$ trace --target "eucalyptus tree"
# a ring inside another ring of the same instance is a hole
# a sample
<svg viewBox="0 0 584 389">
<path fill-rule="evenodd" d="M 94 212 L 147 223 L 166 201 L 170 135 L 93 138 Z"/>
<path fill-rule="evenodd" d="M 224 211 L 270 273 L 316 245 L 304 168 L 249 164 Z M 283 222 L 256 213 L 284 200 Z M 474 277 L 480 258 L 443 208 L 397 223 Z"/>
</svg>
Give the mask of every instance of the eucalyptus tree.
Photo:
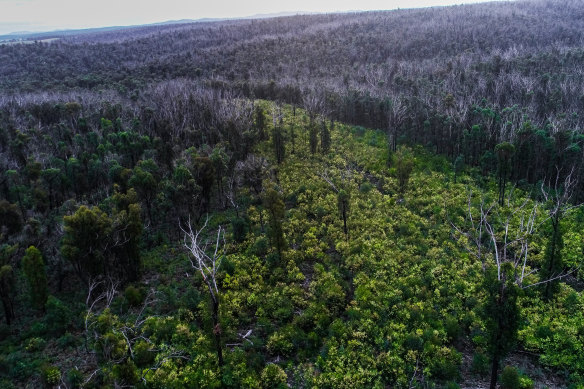
<svg viewBox="0 0 584 389">
<path fill-rule="evenodd" d="M 488 334 L 491 365 L 490 388 L 495 389 L 497 385 L 497 379 L 500 363 L 509 352 L 514 349 L 521 317 L 521 313 L 517 300 L 524 289 L 547 284 L 565 277 L 568 273 L 560 273 L 551 276 L 544 271 L 540 271 L 539 278 L 535 276 L 539 269 L 532 269 L 529 256 L 531 243 L 541 222 L 542 207 L 539 203 L 525 200 L 518 205 L 512 197 L 507 198 L 507 203 L 504 207 L 498 202 L 490 202 L 482 196 L 477 204 L 473 204 L 473 195 L 469 193 L 465 227 L 459 227 L 453 223 L 453 228 L 466 239 L 465 247 L 469 253 L 482 263 L 484 274 L 482 285 L 485 292 L 482 312 Z"/>
</svg>

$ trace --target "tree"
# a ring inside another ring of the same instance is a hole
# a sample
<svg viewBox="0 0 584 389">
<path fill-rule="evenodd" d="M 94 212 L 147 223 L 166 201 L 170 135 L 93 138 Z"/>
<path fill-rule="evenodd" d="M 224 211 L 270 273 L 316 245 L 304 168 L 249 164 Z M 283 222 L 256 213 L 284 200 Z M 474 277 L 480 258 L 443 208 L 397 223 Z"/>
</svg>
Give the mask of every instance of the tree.
<svg viewBox="0 0 584 389">
<path fill-rule="evenodd" d="M 348 232 L 347 221 L 348 215 L 350 208 L 350 192 L 342 189 L 337 192 L 337 204 L 340 215 L 343 221 L 343 229 L 346 239 L 348 238 Z"/>
<path fill-rule="evenodd" d="M 404 193 L 412 171 L 414 166 L 414 158 L 409 148 L 402 146 L 401 145 L 394 154 L 394 163 L 398 180 L 399 187 L 399 191 L 402 195 Z"/>
<path fill-rule="evenodd" d="M 549 205 L 547 210 L 552 232 L 548 239 L 544 253 L 544 263 L 541 274 L 544 279 L 552 279 L 552 281 L 543 284 L 543 297 L 547 300 L 551 299 L 557 290 L 558 279 L 555 277 L 562 273 L 563 269 L 563 264 L 561 254 L 563 246 L 563 232 L 561 222 L 565 214 L 579 206 L 570 204 L 577 182 L 574 173 L 574 167 L 565 178 L 563 182 L 560 182 L 560 169 L 557 170 L 555 181 L 552 186 L 551 182 L 545 187 L 542 181 L 541 189 L 542 195 Z"/>
<path fill-rule="evenodd" d="M 113 198 L 116 203 L 116 211 L 113 215 L 112 243 L 110 246 L 117 262 L 113 265 L 117 268 L 119 276 L 124 280 L 128 282 L 133 282 L 139 279 L 141 263 L 140 250 L 139 246 L 143 229 L 143 225 L 141 217 L 141 210 L 136 193 L 133 189 L 129 189 L 125 194 L 118 192 L 114 194 Z"/>
<path fill-rule="evenodd" d="M 139 161 L 134 169 L 133 174 L 129 181 L 129 183 L 136 191 L 145 203 L 149 222 L 152 223 L 152 205 L 157 192 L 158 184 L 156 175 L 158 171 L 158 167 L 154 161 L 150 159 L 143 161 Z"/>
<path fill-rule="evenodd" d="M 454 176 L 454 180 L 455 184 L 457 182 L 457 178 L 459 174 L 462 170 L 464 166 L 464 157 L 463 155 L 459 155 L 455 160 L 453 164 Z"/>
<path fill-rule="evenodd" d="M 0 200 L 0 238 L 4 237 L 4 227 L 6 230 L 7 235 L 11 235 L 21 231 L 23 226 L 22 219 L 17 206 L 14 204 L 12 204 L 5 200 Z"/>
<path fill-rule="evenodd" d="M 285 205 L 280 194 L 274 189 L 270 188 L 264 193 L 263 200 L 263 204 L 268 213 L 269 217 L 268 235 L 273 246 L 276 250 L 280 258 L 285 247 L 286 243 L 283 232 L 283 222 L 285 215 Z"/>
<path fill-rule="evenodd" d="M 266 127 L 265 120 L 265 116 L 264 111 L 262 107 L 258 105 L 256 105 L 254 113 L 254 126 L 258 136 L 258 139 L 261 141 L 266 139 L 265 128 Z"/>
<path fill-rule="evenodd" d="M 47 300 L 48 296 L 47 279 L 45 267 L 41 252 L 35 246 L 30 246 L 25 252 L 22 262 L 23 270 L 28 284 L 30 297 L 34 307 L 42 311 L 44 311 L 45 304 Z"/>
<path fill-rule="evenodd" d="M 215 242 L 210 254 L 208 254 L 208 242 L 202 242 L 201 234 L 207 226 L 209 218 L 207 218 L 202 228 L 193 232 L 190 218 L 185 230 L 181 225 L 180 227 L 184 234 L 183 245 L 190 255 L 189 259 L 192 267 L 201 275 L 203 281 L 207 287 L 211 299 L 213 332 L 219 368 L 222 369 L 223 363 L 222 343 L 221 336 L 222 332 L 219 315 L 220 293 L 217 284 L 217 275 L 224 253 L 224 233 L 221 226 L 218 228 Z"/>
<path fill-rule="evenodd" d="M 91 279 L 104 274 L 109 270 L 106 265 L 106 251 L 110 244 L 110 239 L 112 232 L 112 221 L 107 214 L 97 207 L 89 208 L 83 205 L 72 215 L 68 216 L 64 216 L 64 235 L 61 250 L 63 257 L 70 261 L 81 280 L 88 285 Z"/>
<path fill-rule="evenodd" d="M 511 160 L 515 152 L 515 146 L 508 142 L 504 142 L 499 144 L 495 147 L 495 151 L 497 158 L 497 173 L 498 177 L 499 199 L 499 203 L 502 207 L 504 203 L 506 184 L 510 176 L 511 170 Z"/>
<path fill-rule="evenodd" d="M 350 211 L 350 193 L 347 187 L 347 183 L 351 175 L 349 170 L 347 170 L 341 174 L 342 182 L 340 188 L 336 185 L 333 182 L 326 172 L 319 175 L 325 180 L 337 194 L 337 206 L 340 216 L 343 221 L 343 231 L 345 235 L 345 239 L 348 240 L 348 230 L 347 223 L 348 215 Z"/>
<path fill-rule="evenodd" d="M 14 276 L 12 266 L 7 264 L 0 266 L 0 298 L 2 301 L 4 312 L 4 314 L 7 325 L 10 325 L 13 319 L 15 318 L 13 302 L 13 298 L 15 291 L 15 287 Z"/>
<path fill-rule="evenodd" d="M 512 199 L 508 199 L 508 207 L 502 207 L 498 202 L 488 205 L 482 197 L 477 210 L 472 206 L 472 192 L 468 199 L 468 212 L 466 217 L 467 229 L 463 230 L 453 224 L 454 229 L 467 239 L 467 250 L 483 263 L 484 277 L 483 286 L 486 294 L 483 306 L 483 317 L 485 321 L 489 339 L 489 348 L 491 359 L 491 370 L 490 389 L 496 389 L 497 379 L 500 362 L 514 346 L 520 321 L 520 312 L 517 299 L 523 289 L 541 285 L 562 278 L 564 273 L 549 279 L 544 273 L 540 273 L 539 281 L 527 283 L 528 277 L 537 271 L 528 269 L 528 258 L 530 243 L 536 228 L 536 219 L 540 207 L 539 203 L 531 203 L 527 200 L 518 206 L 512 207 Z"/>
<path fill-rule="evenodd" d="M 18 249 L 18 245 L 12 245 L 4 244 L 0 246 L 0 298 L 2 302 L 6 322 L 9 326 L 15 317 L 14 310 L 14 306 L 13 302 L 16 289 L 15 288 L 15 282 L 13 269 L 11 265 L 11 260 L 17 251 Z"/>
<path fill-rule="evenodd" d="M 330 129 L 327 127 L 326 122 L 323 117 L 323 119 L 321 125 L 320 139 L 321 143 L 321 152 L 322 154 L 326 154 L 329 152 L 331 144 L 331 137 L 330 130 L 332 130 L 334 125 L 334 123 L 331 119 L 331 125 Z"/>
<path fill-rule="evenodd" d="M 315 123 L 314 124 L 314 120 L 311 116 L 309 124 L 309 142 L 310 150 L 311 154 L 315 154 L 317 152 L 318 146 L 318 130 Z"/>
<path fill-rule="evenodd" d="M 272 141 L 275 155 L 277 163 L 280 164 L 284 161 L 285 155 L 285 145 L 283 131 L 281 125 L 277 124 L 274 128 L 272 136 Z"/>
</svg>

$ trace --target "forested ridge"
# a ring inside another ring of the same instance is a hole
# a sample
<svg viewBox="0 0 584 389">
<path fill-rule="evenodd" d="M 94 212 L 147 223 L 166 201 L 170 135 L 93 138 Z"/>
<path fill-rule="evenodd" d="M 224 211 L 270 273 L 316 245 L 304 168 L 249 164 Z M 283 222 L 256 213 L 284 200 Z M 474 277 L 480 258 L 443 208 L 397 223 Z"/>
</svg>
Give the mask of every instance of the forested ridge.
<svg viewBox="0 0 584 389">
<path fill-rule="evenodd" d="M 62 36 L 49 43 L 0 43 L 0 229 L 0 387 L 229 387 L 275 388 L 492 387 L 584 387 L 584 300 L 582 283 L 584 171 L 582 145 L 584 2 L 534 0 L 434 8 L 150 26 Z"/>
</svg>

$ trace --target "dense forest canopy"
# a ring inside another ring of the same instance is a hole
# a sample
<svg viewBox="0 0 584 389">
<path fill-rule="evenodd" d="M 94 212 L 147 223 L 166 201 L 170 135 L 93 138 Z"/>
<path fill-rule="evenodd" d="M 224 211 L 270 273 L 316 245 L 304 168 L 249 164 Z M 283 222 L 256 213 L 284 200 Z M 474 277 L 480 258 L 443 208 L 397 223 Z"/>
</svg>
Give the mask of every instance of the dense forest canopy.
<svg viewBox="0 0 584 389">
<path fill-rule="evenodd" d="M 160 25 L 49 36 L 51 42 L 0 42 L 0 363 L 0 387 L 226 387 L 275 388 L 492 387 L 584 387 L 583 208 L 584 2 L 533 0 L 405 10 L 293 16 L 267 19 Z"/>
</svg>

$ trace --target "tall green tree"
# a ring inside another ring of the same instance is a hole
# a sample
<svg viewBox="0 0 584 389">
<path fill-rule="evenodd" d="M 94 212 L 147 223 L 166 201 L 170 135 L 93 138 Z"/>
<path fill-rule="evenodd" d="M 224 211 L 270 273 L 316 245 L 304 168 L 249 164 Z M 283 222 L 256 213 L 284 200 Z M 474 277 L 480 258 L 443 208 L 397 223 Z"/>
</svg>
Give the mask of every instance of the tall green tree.
<svg viewBox="0 0 584 389">
<path fill-rule="evenodd" d="M 158 167 L 152 159 L 141 161 L 140 160 L 134 169 L 132 176 L 129 181 L 129 183 L 136 191 L 146 206 L 147 214 L 149 222 L 152 223 L 152 209 L 155 197 L 157 193 L 158 185 Z"/>
<path fill-rule="evenodd" d="M 331 122 L 331 128 L 329 129 L 326 124 L 326 122 L 323 117 L 323 119 L 321 125 L 320 139 L 321 145 L 321 152 L 322 154 L 326 154 L 330 151 L 331 141 L 331 131 L 334 125 L 332 119 Z"/>
<path fill-rule="evenodd" d="M 343 229 L 346 239 L 348 239 L 348 229 L 347 224 L 348 214 L 350 210 L 350 192 L 343 189 L 339 189 L 337 193 L 337 205 L 339 212 L 340 216 L 343 221 Z"/>
<path fill-rule="evenodd" d="M 541 278 L 551 280 L 542 285 L 543 298 L 549 301 L 558 290 L 558 281 L 566 274 L 563 274 L 564 266 L 562 259 L 562 250 L 564 245 L 562 221 L 566 213 L 579 206 L 570 204 L 575 189 L 577 185 L 577 181 L 573 167 L 569 174 L 567 174 L 563 181 L 560 178 L 561 169 L 557 169 L 556 179 L 552 184 L 551 180 L 546 187 L 542 182 L 541 192 L 543 197 L 546 201 L 550 230 L 544 253 L 544 263 L 541 270 Z"/>
<path fill-rule="evenodd" d="M 276 124 L 273 131 L 272 137 L 272 141 L 274 152 L 276 159 L 277 163 L 280 164 L 284 161 L 285 157 L 285 143 L 284 136 L 282 128 L 280 124 Z"/>
<path fill-rule="evenodd" d="M 108 269 L 106 265 L 106 250 L 110 242 L 113 222 L 106 213 L 97 207 L 90 208 L 83 205 L 72 215 L 68 216 L 64 216 L 64 235 L 61 250 L 63 257 L 70 261 L 75 271 L 82 281 L 88 285 L 91 279 L 104 274 Z"/>
<path fill-rule="evenodd" d="M 261 141 L 266 139 L 266 123 L 265 114 L 263 109 L 260 105 L 256 105 L 255 107 L 254 114 L 254 126 L 258 136 L 258 139 Z"/>
<path fill-rule="evenodd" d="M 491 372 L 490 389 L 496 389 L 497 385 L 497 379 L 500 362 L 515 347 L 520 319 L 520 312 L 517 300 L 521 290 L 515 281 L 516 277 L 515 270 L 510 262 L 506 262 L 498 269 L 494 267 L 488 267 L 485 276 L 483 286 L 487 293 L 483 313 L 483 319 L 485 320 L 487 332 L 489 336 L 489 349 L 491 356 Z"/>
<path fill-rule="evenodd" d="M 7 325 L 11 325 L 12 322 L 15 317 L 13 300 L 15 292 L 15 283 L 13 270 L 11 265 L 6 264 L 1 266 L 0 267 L 0 298 L 2 302 L 4 313 L 5 318 Z"/>
<path fill-rule="evenodd" d="M 277 252 L 280 258 L 285 248 L 286 243 L 283 232 L 283 222 L 285 215 L 285 205 L 279 192 L 269 187 L 264 194 L 263 199 L 263 204 L 269 215 L 268 235 L 272 245 Z"/>
<path fill-rule="evenodd" d="M 318 130 L 313 118 L 311 115 L 309 123 L 309 145 L 311 154 L 315 154 L 317 152 L 318 146 Z"/>
<path fill-rule="evenodd" d="M 42 311 L 43 311 L 48 297 L 48 292 L 46 270 L 41 252 L 34 246 L 30 246 L 25 252 L 25 254 L 22 260 L 22 266 L 28 285 L 31 301 L 34 307 Z"/>
<path fill-rule="evenodd" d="M 491 360 L 491 368 L 490 389 L 496 389 L 500 363 L 514 347 L 520 320 L 520 309 L 516 301 L 522 290 L 549 281 L 543 278 L 537 283 L 526 284 L 528 258 L 530 242 L 535 231 L 535 223 L 539 205 L 526 202 L 517 207 L 505 208 L 498 204 L 487 204 L 482 197 L 477 209 L 473 209 L 473 198 L 469 195 L 467 219 L 469 230 L 464 231 L 455 226 L 455 229 L 468 239 L 469 245 L 467 249 L 477 258 L 483 262 L 484 276 L 483 289 L 486 293 L 483 304 L 483 315 L 489 340 L 489 349 Z"/>
<path fill-rule="evenodd" d="M 495 152 L 497 159 L 497 165 L 498 187 L 499 196 L 498 197 L 500 206 L 503 206 L 504 204 L 505 193 L 507 181 L 509 180 L 511 173 L 511 161 L 513 156 L 515 152 L 515 146 L 508 142 L 504 142 L 499 144 L 495 147 Z"/>
<path fill-rule="evenodd" d="M 414 166 L 414 158 L 412 152 L 409 148 L 404 146 L 400 146 L 393 156 L 394 160 L 394 164 L 398 180 L 399 188 L 399 192 L 403 194 L 406 190 L 409 179 Z"/>
<path fill-rule="evenodd" d="M 12 245 L 4 244 L 0 246 L 0 299 L 2 302 L 6 323 L 10 325 L 15 317 L 14 308 L 14 297 L 16 293 L 15 281 L 13 269 L 11 265 L 11 259 L 18 249 L 18 245 Z"/>
</svg>

